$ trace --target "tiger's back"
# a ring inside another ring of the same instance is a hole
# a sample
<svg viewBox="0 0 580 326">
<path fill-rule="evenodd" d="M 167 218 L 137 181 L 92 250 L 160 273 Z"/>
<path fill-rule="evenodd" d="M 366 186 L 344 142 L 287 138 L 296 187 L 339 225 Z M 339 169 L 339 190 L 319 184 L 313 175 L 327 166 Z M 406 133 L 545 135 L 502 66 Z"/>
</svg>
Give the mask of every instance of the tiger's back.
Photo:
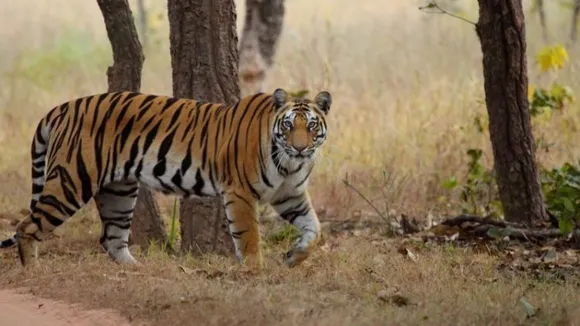
<svg viewBox="0 0 580 326">
<path fill-rule="evenodd" d="M 279 142 L 275 131 L 280 118 L 289 115 L 288 110 L 302 113 L 304 120 L 315 105 L 308 101 L 300 102 L 295 108 L 281 89 L 273 94 L 256 94 L 242 99 L 234 105 L 215 104 L 186 99 L 130 92 L 106 93 L 75 99 L 52 109 L 39 123 L 32 145 L 32 168 L 33 186 L 30 215 L 19 224 L 17 231 L 20 256 L 23 264 L 36 256 L 36 244 L 94 197 L 103 225 L 100 242 L 115 261 L 131 263 L 135 262 L 126 245 L 139 184 L 144 184 L 161 192 L 183 196 L 223 196 L 230 227 L 239 258 L 254 256 L 257 252 L 257 227 L 253 221 L 257 204 L 277 201 L 284 206 L 290 198 L 297 198 L 309 208 L 301 213 L 317 226 L 317 218 L 308 215 L 311 210 L 305 186 L 315 160 L 287 159 L 285 164 L 280 163 L 280 146 L 285 147 L 286 141 Z M 317 118 L 322 119 L 324 110 L 319 110 Z"/>
</svg>

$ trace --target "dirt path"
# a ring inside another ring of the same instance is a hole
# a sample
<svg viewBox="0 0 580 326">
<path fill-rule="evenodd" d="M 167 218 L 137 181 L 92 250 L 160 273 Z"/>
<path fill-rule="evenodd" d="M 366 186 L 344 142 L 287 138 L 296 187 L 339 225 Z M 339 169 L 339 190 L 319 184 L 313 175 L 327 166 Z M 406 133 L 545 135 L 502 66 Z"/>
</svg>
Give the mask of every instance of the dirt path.
<svg viewBox="0 0 580 326">
<path fill-rule="evenodd" d="M 127 319 L 120 316 L 117 312 L 110 310 L 84 310 L 76 306 L 37 297 L 14 290 L 0 290 L 0 326 L 40 325 L 51 326 L 62 326 L 66 325 L 85 326 L 127 326 L 131 325 Z"/>
</svg>

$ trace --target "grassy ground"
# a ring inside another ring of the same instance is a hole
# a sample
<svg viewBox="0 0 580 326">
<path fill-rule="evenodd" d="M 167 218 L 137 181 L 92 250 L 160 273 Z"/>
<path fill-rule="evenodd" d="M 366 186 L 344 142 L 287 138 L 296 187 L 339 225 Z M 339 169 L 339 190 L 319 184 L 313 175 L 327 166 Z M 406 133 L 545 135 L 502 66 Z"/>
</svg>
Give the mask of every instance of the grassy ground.
<svg viewBox="0 0 580 326">
<path fill-rule="evenodd" d="M 250 275 L 230 259 L 169 257 L 154 250 L 138 259 L 144 266 L 127 269 L 112 264 L 97 248 L 98 226 L 92 204 L 64 225 L 59 238 L 43 244 L 40 270 L 22 273 L 13 251 L 0 254 L 3 287 L 27 287 L 40 295 L 96 306 L 116 308 L 131 318 L 159 322 L 214 324 L 363 324 L 522 324 L 527 323 L 573 325 L 580 321 L 580 292 L 574 281 L 550 282 L 527 276 L 515 276 L 498 270 L 498 257 L 452 246 L 424 246 L 414 249 L 419 258 L 416 262 L 396 251 L 403 239 L 388 239 L 375 233 L 341 237 L 329 235 L 327 243 L 302 267 L 289 270 L 279 264 L 288 243 L 265 243 L 267 266 L 260 275 Z M 366 203 L 342 183 L 346 177 L 382 211 L 407 214 L 420 218 L 454 213 L 456 195 L 442 188 L 440 183 L 452 176 L 465 177 L 468 148 L 478 147 L 484 149 L 483 164 L 489 167 L 492 159 L 488 138 L 471 126 L 474 118 L 484 113 L 480 46 L 472 25 L 445 16 L 424 14 L 416 9 L 421 1 L 288 0 L 285 26 L 267 88 L 309 89 L 313 93 L 325 87 L 333 93 L 333 105 L 329 118 L 330 137 L 313 177 L 311 191 L 316 206 L 325 220 L 379 220 Z M 105 69 L 111 62 L 110 50 L 97 4 L 79 0 L 53 0 L 49 3 L 24 0 L 0 3 L 0 162 L 0 212 L 14 213 L 28 206 L 30 186 L 28 145 L 37 121 L 48 109 L 70 98 L 103 91 L 106 87 Z M 535 125 L 534 134 L 556 145 L 549 150 L 537 152 L 539 161 L 547 167 L 577 160 L 580 117 L 576 104 Z M 146 1 L 151 11 L 151 46 L 147 49 L 142 90 L 158 94 L 171 94 L 171 82 L 167 20 L 155 18 L 164 12 L 165 3 Z M 569 46 L 570 63 L 555 75 L 539 75 L 533 57 L 543 45 L 536 16 L 527 15 L 530 84 L 542 86 L 555 79 L 577 92 L 580 85 L 578 48 Z M 569 30 L 569 11 L 551 3 L 547 7 L 552 41 L 565 41 Z M 541 311 L 537 318 L 528 321 L 518 300 L 523 295 Z M 478 20 L 473 1 L 454 1 L 467 19 Z M 170 213 L 172 198 L 159 196 L 164 215 Z M 0 234 L 9 235 L 14 227 L 0 217 Z M 382 170 L 396 177 L 380 188 Z M 265 228 L 266 235 L 276 232 L 275 226 Z M 243 12 L 243 3 L 238 1 L 238 12 Z M 239 28 L 244 17 L 238 16 Z"/>
</svg>

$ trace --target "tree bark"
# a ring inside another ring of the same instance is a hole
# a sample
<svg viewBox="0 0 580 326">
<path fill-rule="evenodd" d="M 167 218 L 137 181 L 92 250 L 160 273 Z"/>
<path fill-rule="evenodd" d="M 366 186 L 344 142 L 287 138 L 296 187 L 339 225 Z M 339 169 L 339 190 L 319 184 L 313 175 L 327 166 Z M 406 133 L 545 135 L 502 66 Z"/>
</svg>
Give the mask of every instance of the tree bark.
<svg viewBox="0 0 580 326">
<path fill-rule="evenodd" d="M 499 192 L 506 220 L 530 225 L 538 221 L 547 219 L 538 171 L 535 160 L 535 148 L 531 125 L 529 107 L 527 96 L 528 83 L 524 17 L 521 0 L 479 0 L 479 20 L 475 28 L 480 39 L 483 56 L 483 69 L 486 104 L 489 117 L 489 128 Z"/>
<path fill-rule="evenodd" d="M 168 0 L 168 12 L 170 28 L 170 47 L 174 96 L 219 103 L 234 103 L 239 99 L 238 72 L 238 60 L 235 5 L 233 0 Z M 180 204 L 181 250 L 202 253 L 214 252 L 223 253 L 232 253 L 234 248 L 232 240 L 226 228 L 226 221 L 221 198 L 204 199 L 203 198 L 183 199 Z"/>
<path fill-rule="evenodd" d="M 103 15 L 108 37 L 111 43 L 113 54 L 113 65 L 108 68 L 107 72 L 109 92 L 122 91 L 139 91 L 141 82 L 141 73 L 144 57 L 141 45 L 138 38 L 131 10 L 127 0 L 97 0 Z M 141 184 L 131 227 L 131 242 L 147 249 L 150 240 L 154 240 L 160 243 L 165 243 L 166 239 L 164 227 L 156 202 L 151 191 Z"/>
<path fill-rule="evenodd" d="M 263 91 L 267 70 L 272 66 L 278 40 L 282 30 L 285 9 L 284 6 L 284 0 L 246 0 L 246 6 L 245 21 L 239 47 L 239 51 L 240 61 L 239 66 L 240 84 L 243 96 L 257 92 Z"/>
</svg>

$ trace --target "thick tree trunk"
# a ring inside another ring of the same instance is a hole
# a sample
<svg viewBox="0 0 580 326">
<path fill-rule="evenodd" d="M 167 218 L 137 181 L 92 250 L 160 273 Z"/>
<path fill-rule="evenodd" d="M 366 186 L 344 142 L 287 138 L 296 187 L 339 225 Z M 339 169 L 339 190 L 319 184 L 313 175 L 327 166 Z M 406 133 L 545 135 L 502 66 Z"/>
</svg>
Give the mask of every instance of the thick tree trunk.
<svg viewBox="0 0 580 326">
<path fill-rule="evenodd" d="M 235 5 L 233 0 L 168 0 L 168 12 L 170 27 L 170 46 L 174 96 L 214 102 L 235 103 L 239 98 L 238 73 L 238 60 Z M 187 251 L 193 250 L 194 253 L 206 253 L 210 252 L 233 253 L 233 243 L 226 228 L 226 221 L 221 198 L 209 199 L 194 199 L 181 200 L 180 208 L 181 240 L 181 249 Z"/>
<path fill-rule="evenodd" d="M 246 6 L 245 21 L 242 35 L 239 47 L 240 55 L 239 71 L 241 91 L 243 96 L 257 92 L 263 91 L 267 71 L 273 63 L 277 42 L 282 30 L 284 15 L 284 0 L 246 0 Z"/>
<path fill-rule="evenodd" d="M 489 116 L 489 125 L 491 142 L 493 149 L 495 168 L 497 175 L 500 198 L 502 203 L 506 220 L 531 224 L 546 218 L 538 170 L 536 166 L 534 140 L 532 132 L 527 94 L 528 84 L 524 17 L 521 0 L 479 0 L 479 19 L 476 28 L 481 43 L 486 104 Z"/>
<path fill-rule="evenodd" d="M 141 82 L 141 73 L 144 57 L 141 45 L 138 38 L 133 17 L 127 0 L 97 0 L 103 15 L 108 36 L 112 47 L 114 63 L 107 71 L 108 83 L 108 91 L 139 91 Z M 163 244 L 166 240 L 163 222 L 160 216 L 159 210 L 151 191 L 141 185 L 139 192 L 136 206 L 134 212 L 131 237 L 131 241 L 146 249 L 151 239 Z"/>
</svg>

